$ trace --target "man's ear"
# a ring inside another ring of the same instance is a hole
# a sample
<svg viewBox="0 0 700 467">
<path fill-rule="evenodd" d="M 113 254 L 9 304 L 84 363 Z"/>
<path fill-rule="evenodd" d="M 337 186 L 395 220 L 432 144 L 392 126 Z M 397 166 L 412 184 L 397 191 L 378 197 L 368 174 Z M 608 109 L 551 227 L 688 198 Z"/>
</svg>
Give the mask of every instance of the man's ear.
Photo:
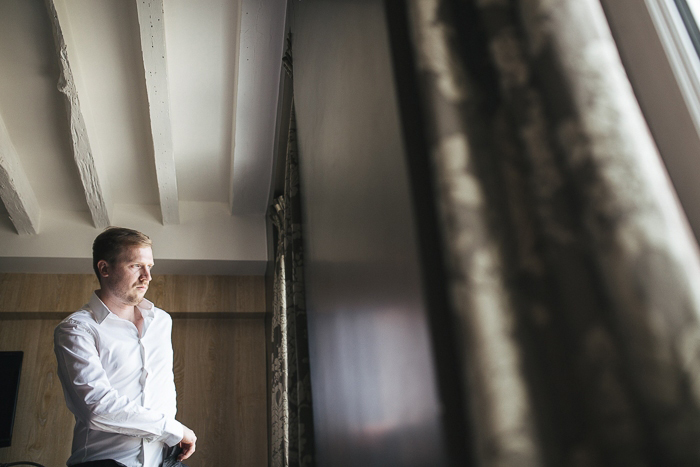
<svg viewBox="0 0 700 467">
<path fill-rule="evenodd" d="M 99 272 L 101 277 L 108 277 L 110 271 L 108 262 L 105 260 L 99 260 L 97 264 L 97 268 Z"/>
</svg>

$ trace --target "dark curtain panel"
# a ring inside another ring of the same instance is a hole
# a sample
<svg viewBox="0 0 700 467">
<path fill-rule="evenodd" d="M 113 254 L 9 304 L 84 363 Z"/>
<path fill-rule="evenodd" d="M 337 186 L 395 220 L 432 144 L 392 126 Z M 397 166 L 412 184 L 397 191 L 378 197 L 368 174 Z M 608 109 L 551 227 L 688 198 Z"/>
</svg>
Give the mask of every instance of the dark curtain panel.
<svg viewBox="0 0 700 467">
<path fill-rule="evenodd" d="M 301 231 L 301 218 L 295 116 L 292 108 L 286 158 L 284 194 L 276 199 L 270 214 L 276 229 L 277 242 L 275 259 L 271 366 L 272 370 L 271 421 L 272 432 L 271 447 L 271 467 L 292 466 L 314 466 L 313 423 L 306 312 L 304 297 L 303 250 Z"/>
<path fill-rule="evenodd" d="M 423 120 L 424 139 L 447 264 L 451 315 L 470 434 L 471 457 L 479 466 L 700 466 L 700 273 L 696 243 L 692 239 L 622 67 L 598 0 L 414 0 L 389 4 L 404 15 L 411 53 L 397 68 L 404 111 L 414 101 Z M 400 76 L 408 69 L 414 80 Z"/>
</svg>

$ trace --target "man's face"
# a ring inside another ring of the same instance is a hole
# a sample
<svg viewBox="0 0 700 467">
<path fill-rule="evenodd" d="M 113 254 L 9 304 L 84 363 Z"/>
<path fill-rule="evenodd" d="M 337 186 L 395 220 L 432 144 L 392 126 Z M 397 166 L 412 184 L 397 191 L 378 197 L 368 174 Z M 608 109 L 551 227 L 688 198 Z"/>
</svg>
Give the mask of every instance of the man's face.
<svg viewBox="0 0 700 467">
<path fill-rule="evenodd" d="M 107 264 L 105 260 L 98 263 L 98 267 L 102 275 L 101 288 L 106 290 L 126 305 L 136 305 L 141 302 L 148 288 L 151 277 L 150 270 L 154 264 L 153 256 L 151 247 L 132 246 L 122 251 L 115 264 Z"/>
</svg>

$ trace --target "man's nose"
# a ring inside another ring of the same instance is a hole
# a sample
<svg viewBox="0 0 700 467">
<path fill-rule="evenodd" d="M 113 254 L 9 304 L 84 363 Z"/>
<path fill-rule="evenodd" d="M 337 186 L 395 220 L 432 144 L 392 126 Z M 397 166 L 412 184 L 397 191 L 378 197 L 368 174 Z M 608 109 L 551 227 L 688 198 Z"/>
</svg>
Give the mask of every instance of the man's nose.
<svg viewBox="0 0 700 467">
<path fill-rule="evenodd" d="M 143 280 L 150 282 L 152 278 L 151 275 L 149 268 L 145 267 L 142 267 L 141 270 L 141 274 L 140 278 Z"/>
</svg>

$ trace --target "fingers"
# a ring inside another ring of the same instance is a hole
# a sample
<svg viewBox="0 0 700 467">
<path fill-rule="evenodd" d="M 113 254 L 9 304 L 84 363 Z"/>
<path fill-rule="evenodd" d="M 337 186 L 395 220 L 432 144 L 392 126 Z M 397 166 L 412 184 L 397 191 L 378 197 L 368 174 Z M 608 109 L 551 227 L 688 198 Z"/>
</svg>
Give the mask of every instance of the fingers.
<svg viewBox="0 0 700 467">
<path fill-rule="evenodd" d="M 178 457 L 179 460 L 184 460 L 188 458 L 194 453 L 196 449 L 196 444 L 194 443 L 190 443 L 192 444 L 182 442 L 180 443 L 182 450 L 182 451 Z"/>
<path fill-rule="evenodd" d="M 195 452 L 196 448 L 196 442 L 197 438 L 195 434 L 190 428 L 184 427 L 184 433 L 182 441 L 179 444 L 182 450 L 182 451 L 178 457 L 179 460 L 183 460 L 188 458 Z"/>
</svg>

